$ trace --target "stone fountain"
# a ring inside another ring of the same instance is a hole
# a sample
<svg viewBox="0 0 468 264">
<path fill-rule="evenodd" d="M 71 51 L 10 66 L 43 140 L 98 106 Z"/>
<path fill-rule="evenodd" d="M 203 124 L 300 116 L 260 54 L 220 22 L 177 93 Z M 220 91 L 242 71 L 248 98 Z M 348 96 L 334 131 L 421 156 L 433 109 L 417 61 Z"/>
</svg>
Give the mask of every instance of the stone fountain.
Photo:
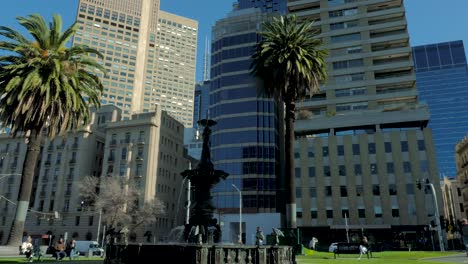
<svg viewBox="0 0 468 264">
<path fill-rule="evenodd" d="M 170 233 L 178 234 L 183 228 L 183 242 L 171 242 L 151 244 L 107 245 L 105 263 L 147 263 L 151 262 L 160 263 L 207 264 L 289 264 L 296 263 L 293 248 L 289 246 L 267 245 L 263 246 L 220 244 L 221 230 L 217 221 L 213 216 L 215 208 L 212 203 L 211 189 L 222 180 L 226 179 L 229 173 L 219 170 L 215 170 L 210 155 L 210 141 L 211 127 L 217 123 L 213 120 L 203 119 L 197 123 L 203 127 L 203 147 L 200 161 L 195 169 L 187 169 L 180 174 L 191 182 L 193 198 L 190 210 L 189 223 L 182 227 L 178 227 Z"/>
</svg>

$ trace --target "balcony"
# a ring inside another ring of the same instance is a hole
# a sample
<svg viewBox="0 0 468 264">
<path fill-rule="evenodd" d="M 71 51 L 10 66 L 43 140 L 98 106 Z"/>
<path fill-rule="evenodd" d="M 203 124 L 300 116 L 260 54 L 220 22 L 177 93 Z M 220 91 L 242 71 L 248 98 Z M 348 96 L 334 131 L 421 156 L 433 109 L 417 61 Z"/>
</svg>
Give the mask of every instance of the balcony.
<svg viewBox="0 0 468 264">
<path fill-rule="evenodd" d="M 137 156 L 136 159 L 138 161 L 143 161 L 143 156 Z"/>
<path fill-rule="evenodd" d="M 39 197 L 45 197 L 46 193 L 45 191 L 41 191 L 39 194 Z"/>
<path fill-rule="evenodd" d="M 49 160 L 47 160 L 43 163 L 47 166 L 50 166 L 51 165 L 51 161 Z"/>
<path fill-rule="evenodd" d="M 78 143 L 73 143 L 71 147 L 73 149 L 78 149 Z"/>
<path fill-rule="evenodd" d="M 137 142 L 138 145 L 144 145 L 145 143 L 144 139 L 138 139 Z"/>
<path fill-rule="evenodd" d="M 111 145 L 109 146 L 113 146 L 117 145 L 117 141 L 114 139 L 112 140 L 111 140 L 109 144 Z"/>
<path fill-rule="evenodd" d="M 63 150 L 65 148 L 65 144 L 60 144 L 62 145 L 59 145 L 55 148 L 58 150 Z"/>
<path fill-rule="evenodd" d="M 47 149 L 49 152 L 53 151 L 54 150 L 54 146 L 53 145 L 49 145 Z"/>
<path fill-rule="evenodd" d="M 76 163 L 76 159 L 72 158 L 74 159 L 72 159 L 68 162 L 71 164 L 75 164 Z"/>
<path fill-rule="evenodd" d="M 67 190 L 65 193 L 65 196 L 71 196 L 71 190 Z"/>
<path fill-rule="evenodd" d="M 124 139 L 120 140 L 120 143 L 123 144 L 127 144 L 131 143 L 131 140 L 129 139 Z"/>
<path fill-rule="evenodd" d="M 114 162 L 115 160 L 116 159 L 112 156 L 109 156 L 107 160 L 109 162 Z"/>
<path fill-rule="evenodd" d="M 72 181 L 73 179 L 73 175 L 71 174 L 70 173 L 67 177 L 68 182 L 69 181 Z"/>
</svg>

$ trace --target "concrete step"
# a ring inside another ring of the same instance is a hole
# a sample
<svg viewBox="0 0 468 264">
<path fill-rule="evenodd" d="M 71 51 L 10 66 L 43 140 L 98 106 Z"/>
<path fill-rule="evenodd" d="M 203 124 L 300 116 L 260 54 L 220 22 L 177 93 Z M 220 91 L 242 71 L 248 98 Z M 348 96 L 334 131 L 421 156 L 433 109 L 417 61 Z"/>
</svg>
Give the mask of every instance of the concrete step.
<svg viewBox="0 0 468 264">
<path fill-rule="evenodd" d="M 19 256 L 19 247 L 9 246 L 0 246 L 0 256 Z"/>
</svg>

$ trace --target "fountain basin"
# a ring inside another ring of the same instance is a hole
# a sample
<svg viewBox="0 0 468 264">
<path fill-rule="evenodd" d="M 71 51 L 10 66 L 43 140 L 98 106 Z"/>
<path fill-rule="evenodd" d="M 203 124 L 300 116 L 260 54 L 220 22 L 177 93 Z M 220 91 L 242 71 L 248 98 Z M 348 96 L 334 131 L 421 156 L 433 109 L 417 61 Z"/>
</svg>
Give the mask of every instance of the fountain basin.
<svg viewBox="0 0 468 264">
<path fill-rule="evenodd" d="M 196 264 L 226 264 L 230 263 L 243 264 L 291 264 L 295 263 L 295 255 L 292 247 L 288 246 L 260 246 L 215 244 L 211 245 L 203 244 L 203 245 L 183 243 L 161 243 L 159 244 L 140 244 L 118 245 L 108 245 L 106 251 L 106 259 L 105 263 L 148 263 L 148 260 L 157 260 L 157 263 L 173 263 Z"/>
</svg>

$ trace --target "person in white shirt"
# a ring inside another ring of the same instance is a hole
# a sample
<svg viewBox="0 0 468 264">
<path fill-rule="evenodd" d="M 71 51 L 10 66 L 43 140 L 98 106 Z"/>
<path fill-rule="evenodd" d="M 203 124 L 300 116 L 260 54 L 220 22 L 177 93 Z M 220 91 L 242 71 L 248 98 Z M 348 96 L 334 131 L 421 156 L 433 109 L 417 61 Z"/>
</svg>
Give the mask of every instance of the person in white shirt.
<svg viewBox="0 0 468 264">
<path fill-rule="evenodd" d="M 32 256 L 33 250 L 32 240 L 31 236 L 28 236 L 26 240 L 22 243 L 21 248 L 22 253 L 25 254 L 26 258 L 28 258 L 29 262 L 32 262 L 33 258 L 33 254 Z"/>
</svg>

